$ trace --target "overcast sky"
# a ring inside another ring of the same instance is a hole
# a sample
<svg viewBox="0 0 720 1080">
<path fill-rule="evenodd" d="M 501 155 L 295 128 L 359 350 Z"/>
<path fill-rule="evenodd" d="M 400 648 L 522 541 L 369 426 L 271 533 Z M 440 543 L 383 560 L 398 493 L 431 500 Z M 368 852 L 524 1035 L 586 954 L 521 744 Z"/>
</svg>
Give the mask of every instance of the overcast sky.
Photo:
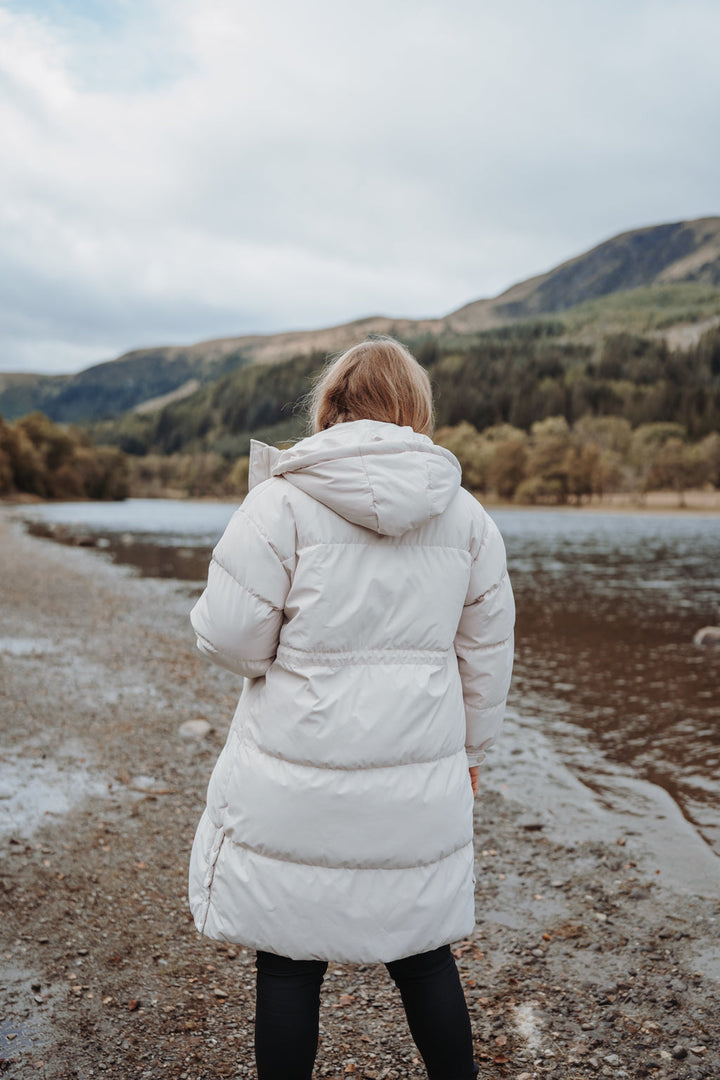
<svg viewBox="0 0 720 1080">
<path fill-rule="evenodd" d="M 333 324 L 373 313 L 417 317 L 439 315 L 543 270 L 627 228 L 720 213 L 720 2 L 712 0 L 302 0 L 0 0 L 0 370 L 70 371 L 139 346 Z"/>
</svg>

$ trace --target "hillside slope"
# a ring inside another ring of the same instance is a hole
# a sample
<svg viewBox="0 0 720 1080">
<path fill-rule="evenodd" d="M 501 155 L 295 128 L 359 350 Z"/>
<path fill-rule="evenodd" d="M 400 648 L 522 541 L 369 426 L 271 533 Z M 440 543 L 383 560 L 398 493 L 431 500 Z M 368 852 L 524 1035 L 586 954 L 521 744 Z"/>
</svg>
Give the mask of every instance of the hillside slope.
<svg viewBox="0 0 720 1080">
<path fill-rule="evenodd" d="M 454 332 L 465 333 L 520 319 L 556 313 L 597 298 L 646 286 L 691 282 L 716 288 L 720 286 L 720 217 L 709 217 L 692 221 L 652 226 L 623 233 L 541 275 L 520 282 L 492 300 L 478 300 L 450 314 L 446 321 Z"/>
<path fill-rule="evenodd" d="M 335 353 L 370 333 L 389 334 L 414 343 L 430 337 L 445 340 L 574 309 L 580 312 L 571 327 L 587 341 L 600 332 L 622 329 L 629 317 L 636 318 L 635 291 L 643 290 L 641 307 L 667 311 L 660 329 L 663 333 L 683 322 L 712 319 L 720 313 L 720 216 L 653 226 L 623 233 L 541 275 L 520 282 L 497 297 L 475 301 L 437 319 L 413 320 L 375 316 L 324 329 L 218 339 L 187 346 L 172 346 L 136 350 L 71 376 L 0 375 L 0 413 L 11 419 L 37 408 L 59 421 L 83 421 L 107 418 L 160 401 L 197 381 L 202 386 L 243 365 L 274 363 L 302 355 Z M 627 295 L 632 303 L 602 308 L 613 316 L 598 328 L 593 302 L 609 297 Z"/>
</svg>

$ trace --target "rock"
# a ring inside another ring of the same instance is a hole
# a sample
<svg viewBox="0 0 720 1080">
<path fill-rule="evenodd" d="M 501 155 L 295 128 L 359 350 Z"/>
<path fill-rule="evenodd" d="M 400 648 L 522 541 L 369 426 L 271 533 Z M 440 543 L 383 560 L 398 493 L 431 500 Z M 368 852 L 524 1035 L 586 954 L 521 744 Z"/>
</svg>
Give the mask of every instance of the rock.
<svg viewBox="0 0 720 1080">
<path fill-rule="evenodd" d="M 193 739 L 203 739 L 212 729 L 211 725 L 208 721 L 200 719 L 190 719 L 181 724 L 178 730 L 179 735 L 184 738 Z"/>
<path fill-rule="evenodd" d="M 720 648 L 720 626 L 707 626 L 698 630 L 693 637 L 694 644 L 701 646 L 708 646 Z"/>
<path fill-rule="evenodd" d="M 681 1044 L 676 1044 L 672 1049 L 671 1053 L 673 1058 L 677 1060 L 682 1060 L 687 1057 L 688 1050 Z"/>
<path fill-rule="evenodd" d="M 540 831 L 544 829 L 545 823 L 534 816 L 530 815 L 522 815 L 516 820 L 517 827 L 527 831 Z"/>
<path fill-rule="evenodd" d="M 617 1054 L 612 1053 L 605 1056 L 604 1059 L 605 1063 L 613 1067 L 618 1067 L 621 1060 Z"/>
<path fill-rule="evenodd" d="M 139 775 L 134 777 L 133 777 L 129 785 L 134 790 L 142 791 L 146 790 L 150 790 L 155 786 L 156 782 L 155 778 L 147 775 Z"/>
</svg>

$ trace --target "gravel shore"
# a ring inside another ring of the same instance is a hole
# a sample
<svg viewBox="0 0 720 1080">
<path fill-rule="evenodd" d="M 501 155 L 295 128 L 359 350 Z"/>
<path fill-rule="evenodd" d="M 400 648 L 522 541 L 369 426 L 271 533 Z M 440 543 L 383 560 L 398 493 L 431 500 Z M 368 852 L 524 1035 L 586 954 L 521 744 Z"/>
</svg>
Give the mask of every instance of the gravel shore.
<svg viewBox="0 0 720 1080">
<path fill-rule="evenodd" d="M 239 680 L 204 661 L 196 651 L 187 616 L 197 590 L 183 583 L 140 578 L 96 553 L 28 536 L 0 509 L 0 708 L 5 739 L 0 764 L 0 826 L 5 850 L 0 878 L 3 1018 L 0 1022 L 0 1072 L 16 1077 L 210 1080 L 253 1075 L 254 951 L 201 939 L 194 928 L 186 900 L 187 862 L 211 769 L 224 742 L 239 690 Z M 720 1078 L 718 983 L 720 979 L 720 864 L 663 791 L 608 772 L 591 789 L 563 764 L 530 716 L 511 711 L 503 740 L 482 769 L 476 808 L 477 924 L 472 938 L 453 944 L 472 1017 L 481 1080 L 603 1077 Z M 406 1027 L 399 995 L 383 965 L 331 964 L 323 989 L 317 1076 L 423 1080 L 426 1074 Z M 190 720 L 210 723 L 205 735 L 181 730 Z"/>
</svg>

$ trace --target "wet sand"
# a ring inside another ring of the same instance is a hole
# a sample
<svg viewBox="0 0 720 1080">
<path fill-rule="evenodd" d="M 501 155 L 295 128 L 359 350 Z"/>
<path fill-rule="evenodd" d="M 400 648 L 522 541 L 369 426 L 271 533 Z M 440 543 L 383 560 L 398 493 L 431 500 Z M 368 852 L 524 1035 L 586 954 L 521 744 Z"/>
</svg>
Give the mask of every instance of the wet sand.
<svg viewBox="0 0 720 1080">
<path fill-rule="evenodd" d="M 211 768 L 224 741 L 239 688 L 238 679 L 208 664 L 196 652 L 187 616 L 197 590 L 191 583 L 140 578 L 98 554 L 27 535 L 0 510 L 0 707 L 5 738 L 0 766 L 0 825 L 5 849 L 1 878 L 3 991 L 0 1066 L 16 1077 L 216 1078 L 253 1076 L 254 952 L 201 939 L 192 923 L 186 900 L 187 860 Z M 483 767 L 476 809 L 477 926 L 471 940 L 453 943 L 472 1016 L 477 1058 L 484 1078 L 597 1077 L 715 1078 L 720 1075 L 717 992 L 720 979 L 720 863 L 660 788 L 608 770 L 587 786 L 564 765 L 522 704 L 509 714 L 504 738 Z M 330 964 L 325 983 L 316 1076 L 423 1079 L 425 1072 L 407 1032 L 399 996 L 383 965 Z M 207 719 L 212 728 L 204 738 L 185 738 L 179 728 L 190 719 Z"/>
</svg>

